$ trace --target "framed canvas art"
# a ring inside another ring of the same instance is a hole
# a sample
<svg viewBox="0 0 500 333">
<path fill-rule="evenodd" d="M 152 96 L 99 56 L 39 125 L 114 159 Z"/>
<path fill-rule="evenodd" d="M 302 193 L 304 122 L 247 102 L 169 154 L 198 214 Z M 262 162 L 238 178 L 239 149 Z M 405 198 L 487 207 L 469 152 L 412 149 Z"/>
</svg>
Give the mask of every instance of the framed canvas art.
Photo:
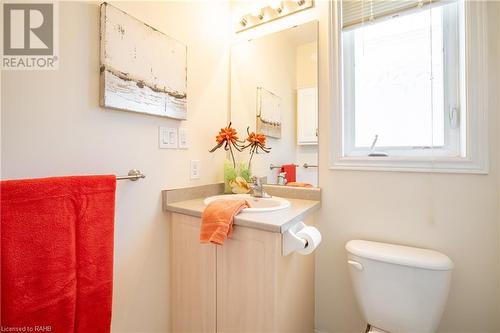
<svg viewBox="0 0 500 333">
<path fill-rule="evenodd" d="M 187 48 L 184 44 L 129 15 L 121 10 L 107 3 L 101 3 L 100 39 L 100 104 L 104 107 L 167 117 L 183 120 L 187 118 Z"/>
<path fill-rule="evenodd" d="M 257 121 L 256 128 L 257 132 L 261 133 L 269 137 L 277 138 L 281 138 L 281 98 L 275 94 L 261 87 L 257 87 Z"/>
</svg>

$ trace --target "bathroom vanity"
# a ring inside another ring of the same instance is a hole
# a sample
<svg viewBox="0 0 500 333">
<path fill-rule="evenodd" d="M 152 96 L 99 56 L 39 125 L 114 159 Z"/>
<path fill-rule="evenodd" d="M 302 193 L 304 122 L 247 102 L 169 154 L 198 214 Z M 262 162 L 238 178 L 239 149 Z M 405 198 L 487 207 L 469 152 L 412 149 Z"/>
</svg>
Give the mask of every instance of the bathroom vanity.
<svg viewBox="0 0 500 333">
<path fill-rule="evenodd" d="M 170 239 L 171 271 L 171 306 L 172 332 L 314 332 L 314 255 L 301 255 L 295 252 L 285 257 L 282 252 L 283 234 L 301 220 L 310 225 L 314 224 L 314 213 L 320 206 L 320 189 L 290 189 L 273 186 L 265 189 L 271 194 L 286 198 L 291 203 L 288 208 L 267 212 L 242 212 L 235 219 L 233 236 L 221 246 L 199 243 L 199 236 L 202 211 L 205 207 L 204 198 L 222 193 L 223 184 L 218 184 L 163 192 L 163 202 L 171 227 Z"/>
</svg>

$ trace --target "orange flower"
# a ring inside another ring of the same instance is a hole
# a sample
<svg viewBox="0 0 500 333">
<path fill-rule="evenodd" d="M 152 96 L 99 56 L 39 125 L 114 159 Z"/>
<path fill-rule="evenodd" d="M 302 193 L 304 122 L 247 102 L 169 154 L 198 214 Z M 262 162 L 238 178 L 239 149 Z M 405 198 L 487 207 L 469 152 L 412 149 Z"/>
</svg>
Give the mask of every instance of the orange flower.
<svg viewBox="0 0 500 333">
<path fill-rule="evenodd" d="M 253 132 L 251 132 L 247 138 L 246 140 L 251 143 L 254 144 L 254 143 L 258 143 L 262 145 L 265 145 L 266 141 L 266 137 L 265 135 Z"/>
<path fill-rule="evenodd" d="M 248 165 L 250 169 L 251 165 L 252 159 L 255 153 L 259 154 L 259 150 L 260 150 L 265 153 L 269 153 L 271 149 L 270 147 L 265 147 L 266 141 L 266 137 L 264 134 L 252 132 L 250 134 L 249 130 L 248 126 L 247 129 L 248 136 L 245 140 L 249 142 L 248 144 L 243 146 L 242 148 L 245 149 L 249 147 L 250 147 L 250 157 Z"/>
<path fill-rule="evenodd" d="M 213 152 L 219 148 L 224 147 L 225 150 L 230 152 L 233 162 L 233 166 L 236 167 L 236 165 L 232 148 L 233 146 L 237 151 L 241 151 L 242 149 L 241 141 L 238 140 L 237 131 L 231 127 L 231 123 L 226 127 L 221 129 L 216 137 L 217 145 L 208 152 Z"/>
<path fill-rule="evenodd" d="M 216 136 L 216 140 L 218 144 L 222 144 L 225 141 L 233 143 L 233 144 L 237 142 L 238 138 L 236 130 L 230 127 L 232 125 L 229 125 L 229 126 L 225 128 L 221 128 L 220 133 Z"/>
</svg>

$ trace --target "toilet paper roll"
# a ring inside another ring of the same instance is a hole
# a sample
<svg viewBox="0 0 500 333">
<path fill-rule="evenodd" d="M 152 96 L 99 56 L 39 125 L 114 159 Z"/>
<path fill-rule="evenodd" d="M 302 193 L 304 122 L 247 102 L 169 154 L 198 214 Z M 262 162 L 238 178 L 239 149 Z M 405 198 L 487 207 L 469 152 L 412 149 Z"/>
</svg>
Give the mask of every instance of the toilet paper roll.
<svg viewBox="0 0 500 333">
<path fill-rule="evenodd" d="M 296 233 L 298 237 L 303 239 L 306 240 L 307 244 L 305 248 L 298 251 L 297 252 L 303 255 L 306 255 L 312 253 L 317 247 L 321 242 L 321 234 L 317 228 L 310 226 L 306 226 Z"/>
</svg>

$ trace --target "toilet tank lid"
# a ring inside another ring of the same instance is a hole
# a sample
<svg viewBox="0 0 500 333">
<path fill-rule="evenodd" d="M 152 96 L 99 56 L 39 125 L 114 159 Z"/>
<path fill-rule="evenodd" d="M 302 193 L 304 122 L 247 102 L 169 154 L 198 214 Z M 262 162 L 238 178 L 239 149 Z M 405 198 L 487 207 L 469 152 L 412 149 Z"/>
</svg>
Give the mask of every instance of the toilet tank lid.
<svg viewBox="0 0 500 333">
<path fill-rule="evenodd" d="M 453 269 L 453 263 L 449 257 L 439 252 L 432 250 L 411 247 L 384 243 L 361 240 L 351 240 L 346 245 L 346 250 L 350 253 L 359 257 L 365 258 L 388 263 L 433 270 L 449 270 Z"/>
</svg>

